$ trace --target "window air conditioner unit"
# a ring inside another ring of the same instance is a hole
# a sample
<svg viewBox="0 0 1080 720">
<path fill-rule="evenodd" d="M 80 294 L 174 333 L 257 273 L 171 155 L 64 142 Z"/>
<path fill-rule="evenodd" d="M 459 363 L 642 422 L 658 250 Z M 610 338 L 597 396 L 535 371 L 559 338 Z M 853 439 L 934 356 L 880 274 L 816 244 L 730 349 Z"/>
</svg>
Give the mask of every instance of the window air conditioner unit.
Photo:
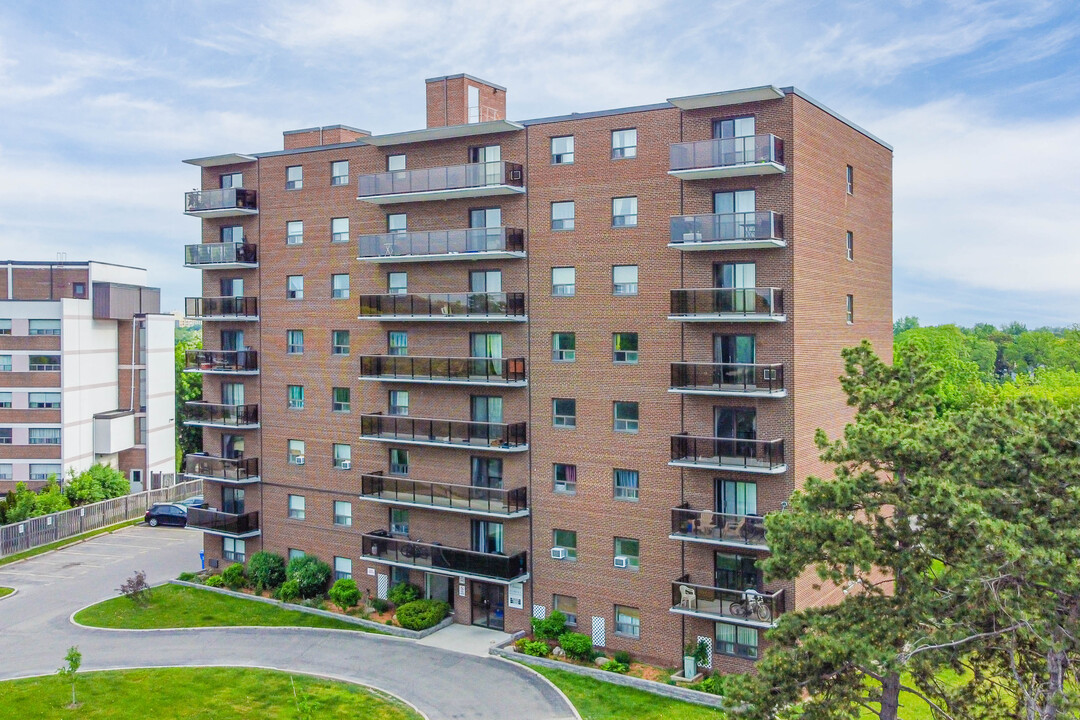
<svg viewBox="0 0 1080 720">
<path fill-rule="evenodd" d="M 305 456 L 301 455 L 300 455 L 295 458 L 295 464 L 298 465 L 304 465 L 305 463 Z"/>
<path fill-rule="evenodd" d="M 763 369 L 763 380 L 776 380 L 776 373 L 775 369 Z"/>
<path fill-rule="evenodd" d="M 566 559 L 567 555 L 567 551 L 566 548 L 560 547 L 553 547 L 550 552 L 551 558 L 558 560 Z"/>
<path fill-rule="evenodd" d="M 343 470 L 350 470 L 351 468 L 351 461 L 342 461 L 340 464 L 340 468 Z"/>
<path fill-rule="evenodd" d="M 509 174 L 511 180 L 521 180 L 522 174 L 520 170 L 512 170 Z"/>
<path fill-rule="evenodd" d="M 619 568 L 627 568 L 629 564 L 628 557 L 624 556 L 614 556 L 614 567 Z"/>
</svg>

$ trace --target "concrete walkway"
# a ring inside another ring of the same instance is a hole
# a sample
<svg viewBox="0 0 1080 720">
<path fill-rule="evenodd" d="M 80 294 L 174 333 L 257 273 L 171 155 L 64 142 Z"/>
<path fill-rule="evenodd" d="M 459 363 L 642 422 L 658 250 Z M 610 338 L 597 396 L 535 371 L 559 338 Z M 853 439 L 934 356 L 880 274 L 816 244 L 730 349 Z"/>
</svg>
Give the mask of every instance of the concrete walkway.
<svg viewBox="0 0 1080 720">
<path fill-rule="evenodd" d="M 455 624 L 417 641 L 417 644 L 430 647 L 439 648 L 481 657 L 488 657 L 490 647 L 510 639 L 511 634 L 468 625 Z"/>
<path fill-rule="evenodd" d="M 509 714 L 522 719 L 574 718 L 574 712 L 560 692 L 540 677 L 518 665 L 485 656 L 490 631 L 454 631 L 463 638 L 462 651 L 447 649 L 442 642 L 421 643 L 349 631 L 277 628 L 164 630 L 151 632 L 94 630 L 71 625 L 68 617 L 79 608 L 116 595 L 117 586 L 135 570 L 146 570 L 149 583 L 163 582 L 196 565 L 202 536 L 196 531 L 136 526 L 0 569 L 0 585 L 18 587 L 19 593 L 0 604 L 0 680 L 56 672 L 69 645 L 78 645 L 84 656 L 84 670 L 183 665 L 259 666 L 330 676 L 375 687 L 407 700 L 432 720 L 505 718 Z"/>
</svg>

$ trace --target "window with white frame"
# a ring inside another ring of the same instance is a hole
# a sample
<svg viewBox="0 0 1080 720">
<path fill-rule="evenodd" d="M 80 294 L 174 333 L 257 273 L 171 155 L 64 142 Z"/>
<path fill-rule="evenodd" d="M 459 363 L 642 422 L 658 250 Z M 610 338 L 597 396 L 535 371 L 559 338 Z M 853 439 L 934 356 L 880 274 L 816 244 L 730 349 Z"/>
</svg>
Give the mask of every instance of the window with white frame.
<svg viewBox="0 0 1080 720">
<path fill-rule="evenodd" d="M 854 243 L 853 238 L 853 231 L 846 231 L 846 259 L 849 261 L 853 261 L 853 247 Z"/>
<path fill-rule="evenodd" d="M 557 332 L 552 334 L 552 360 L 558 362 L 571 362 L 575 360 L 576 350 L 575 351 L 576 341 L 575 333 L 569 332 Z"/>
<path fill-rule="evenodd" d="M 287 407 L 291 410 L 299 410 L 304 409 L 304 387 L 300 385 L 287 385 L 287 392 L 288 402 Z"/>
<path fill-rule="evenodd" d="M 220 234 L 221 242 L 226 243 L 242 243 L 244 240 L 244 235 L 243 226 L 235 225 L 237 226 L 223 226 L 220 230 Z"/>
<path fill-rule="evenodd" d="M 303 299 L 304 295 L 304 277 L 301 275 L 291 275 L 287 277 L 287 299 Z"/>
<path fill-rule="evenodd" d="M 0 372 L 12 372 L 12 355 L 0 355 Z"/>
<path fill-rule="evenodd" d="M 556 267 L 552 269 L 552 296 L 572 296 L 575 294 L 576 276 L 576 269 L 573 267 Z"/>
<path fill-rule="evenodd" d="M 303 243 L 304 228 L 303 227 L 303 221 L 288 221 L 286 229 L 286 245 L 298 245 Z"/>
<path fill-rule="evenodd" d="M 572 530 L 567 530 L 555 529 L 553 532 L 553 547 L 562 548 L 566 551 L 566 560 L 576 560 L 578 556 L 577 551 L 577 532 Z"/>
<path fill-rule="evenodd" d="M 637 145 L 637 132 L 636 128 L 625 129 L 612 131 L 612 159 L 627 159 L 636 157 Z"/>
<path fill-rule="evenodd" d="M 639 498 L 639 474 L 637 470 L 618 469 L 614 469 L 614 499 L 621 500 L 637 501 Z"/>
<path fill-rule="evenodd" d="M 11 392 L 5 391 L 0 393 L 0 408 L 11 408 L 12 406 L 13 393 Z"/>
<path fill-rule="evenodd" d="M 552 230 L 573 230 L 575 226 L 575 205 L 574 201 L 560 201 L 551 203 L 551 226 Z"/>
<path fill-rule="evenodd" d="M 551 160 L 552 164 L 572 164 L 574 161 L 574 136 L 567 136 L 551 137 Z"/>
<path fill-rule="evenodd" d="M 719 654 L 755 659 L 758 657 L 758 648 L 759 634 L 757 628 L 747 627 L 717 621 L 715 625 L 716 641 L 713 651 Z"/>
<path fill-rule="evenodd" d="M 391 272 L 387 274 L 388 280 L 388 294 L 405 294 L 408 292 L 407 287 L 407 272 Z"/>
<path fill-rule="evenodd" d="M 387 171 L 401 171 L 406 169 L 406 154 L 396 154 L 387 156 Z"/>
<path fill-rule="evenodd" d="M 408 536 L 409 532 L 409 513 L 407 509 L 395 508 L 390 508 L 390 534 Z"/>
<path fill-rule="evenodd" d="M 29 370 L 32 372 L 52 372 L 60 370 L 61 359 L 61 355 L 31 355 L 29 358 Z M 0 370 L 3 370 L 3 356 L 0 356 Z M 10 355 L 8 361 L 10 366 Z"/>
<path fill-rule="evenodd" d="M 634 433 L 638 432 L 639 414 L 639 407 L 637 402 L 617 401 L 614 404 L 614 431 L 621 432 Z"/>
<path fill-rule="evenodd" d="M 0 335 L 12 335 L 12 319 L 0 319 Z"/>
<path fill-rule="evenodd" d="M 331 186 L 347 185 L 349 182 L 349 161 L 335 161 L 331 163 Z"/>
<path fill-rule="evenodd" d="M 409 471 L 409 454 L 408 450 L 400 448 L 391 448 L 389 451 L 389 471 L 391 475 L 407 476 Z"/>
<path fill-rule="evenodd" d="M 854 189 L 854 168 L 848 164 L 846 167 L 846 180 L 847 192 L 849 195 L 853 195 Z"/>
<path fill-rule="evenodd" d="M 350 388 L 344 387 L 334 387 L 332 390 L 332 412 L 345 413 L 351 412 L 351 393 Z"/>
<path fill-rule="evenodd" d="M 554 594 L 552 603 L 553 611 L 557 611 L 565 615 L 567 626 L 577 626 L 577 598 L 570 596 Z"/>
<path fill-rule="evenodd" d="M 29 322 L 29 335 L 33 336 L 38 335 L 60 335 L 61 327 L 61 321 L 58 319 L 31 319 Z"/>
<path fill-rule="evenodd" d="M 13 465 L 10 463 L 0 463 L 0 480 L 9 480 L 13 479 Z"/>
<path fill-rule="evenodd" d="M 626 559 L 626 569 L 636 571 L 640 569 L 640 545 L 639 540 L 630 538 L 620 537 L 614 537 L 614 556 Z"/>
<path fill-rule="evenodd" d="M 407 213 L 395 213 L 387 215 L 387 233 L 403 233 L 407 232 Z"/>
<path fill-rule="evenodd" d="M 47 480 L 51 477 L 59 477 L 61 473 L 61 464 L 31 463 L 29 467 L 29 480 Z"/>
<path fill-rule="evenodd" d="M 331 295 L 332 299 L 348 299 L 350 296 L 350 274 L 332 274 L 332 291 Z"/>
<path fill-rule="evenodd" d="M 0 427 L 0 445 L 9 445 L 13 443 L 13 429 L 9 427 Z"/>
<path fill-rule="evenodd" d="M 229 188 L 243 188 L 243 177 L 242 173 L 228 173 L 220 175 L 220 187 L 224 189 Z"/>
<path fill-rule="evenodd" d="M 854 320 L 854 302 L 853 295 L 850 294 L 846 296 L 846 322 L 849 324 L 853 324 Z"/>
<path fill-rule="evenodd" d="M 613 333 L 613 362 L 617 364 L 638 364 L 638 333 Z"/>
<path fill-rule="evenodd" d="M 302 188 L 303 184 L 303 166 L 290 166 L 286 168 L 286 189 L 291 190 L 297 190 Z"/>
<path fill-rule="evenodd" d="M 408 354 L 408 348 L 407 333 L 404 331 L 392 331 L 388 333 L 388 354 L 392 356 L 404 356 Z"/>
<path fill-rule="evenodd" d="M 392 415 L 408 416 L 409 412 L 409 391 L 393 390 L 389 392 L 389 402 L 388 413 Z"/>
<path fill-rule="evenodd" d="M 334 558 L 334 580 L 351 579 L 352 577 L 352 559 L 336 556 Z"/>
<path fill-rule="evenodd" d="M 348 217 L 331 218 L 331 243 L 345 243 L 349 242 L 350 226 L 350 222 Z"/>
<path fill-rule="evenodd" d="M 347 501 L 334 501 L 334 524 L 339 526 L 352 527 L 352 503 Z"/>
<path fill-rule="evenodd" d="M 636 639 L 640 638 L 640 613 L 639 609 L 626 606 L 615 605 L 615 634 L 619 636 Z"/>
<path fill-rule="evenodd" d="M 332 446 L 333 458 L 333 468 L 341 470 L 346 470 L 351 469 L 351 445 L 347 444 L 334 443 Z"/>
<path fill-rule="evenodd" d="M 618 198 L 613 198 L 612 207 L 612 227 L 632 227 L 637 225 L 638 213 L 638 197 L 620 197 Z"/>
<path fill-rule="evenodd" d="M 287 354 L 303 354 L 304 350 L 304 330 L 288 330 L 286 334 L 287 346 Z"/>
<path fill-rule="evenodd" d="M 350 355 L 350 331 L 346 330 L 333 330 L 331 335 L 332 343 L 332 355 Z"/>
<path fill-rule="evenodd" d="M 304 557 L 305 555 L 304 551 L 294 548 L 289 548 L 287 556 L 289 561 L 297 558 Z"/>
<path fill-rule="evenodd" d="M 61 407 L 61 393 L 57 392 L 30 392 L 28 398 L 28 407 L 31 409 L 57 409 Z M 10 399 L 10 393 L 8 395 Z"/>
<path fill-rule="evenodd" d="M 613 295 L 638 295 L 638 265 L 617 265 L 613 267 Z"/>
<path fill-rule="evenodd" d="M 28 432 L 30 445 L 59 445 L 61 441 L 61 428 L 57 427 L 53 427 L 39 428 L 29 428 Z"/>
<path fill-rule="evenodd" d="M 290 494 L 288 497 L 288 518 L 296 520 L 304 520 L 306 516 L 306 496 Z"/>
<path fill-rule="evenodd" d="M 227 537 L 223 537 L 223 559 L 230 562 L 243 563 L 246 561 L 246 540 Z"/>
<path fill-rule="evenodd" d="M 576 400 L 569 398 L 553 398 L 553 427 L 573 428 L 576 427 Z"/>
<path fill-rule="evenodd" d="M 571 464 L 553 463 L 553 488 L 555 493 L 570 494 L 576 494 L 576 466 Z"/>
<path fill-rule="evenodd" d="M 305 457 L 305 441 L 301 440 L 291 439 L 288 442 L 288 464 L 303 464 Z"/>
</svg>

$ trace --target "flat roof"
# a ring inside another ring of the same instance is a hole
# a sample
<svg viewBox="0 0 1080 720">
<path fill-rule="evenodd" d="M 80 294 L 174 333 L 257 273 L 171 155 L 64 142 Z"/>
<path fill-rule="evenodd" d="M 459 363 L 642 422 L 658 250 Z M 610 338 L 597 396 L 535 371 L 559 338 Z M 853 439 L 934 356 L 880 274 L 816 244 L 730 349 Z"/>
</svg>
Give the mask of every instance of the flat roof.
<svg viewBox="0 0 1080 720">
<path fill-rule="evenodd" d="M 380 147 L 435 140 L 466 137 L 507 132 L 514 132 L 524 129 L 524 125 L 506 120 L 491 121 L 429 128 L 418 130 L 364 137 L 363 143 Z"/>
<path fill-rule="evenodd" d="M 499 85 L 465 73 L 460 73 L 456 74 L 436 77 L 425 79 L 425 83 L 439 82 L 441 81 L 461 78 L 465 78 L 491 87 L 505 92 L 508 90 L 504 87 Z"/>
<path fill-rule="evenodd" d="M 237 153 L 228 153 L 226 154 L 183 160 L 184 163 L 202 167 L 212 167 L 253 162 L 257 159 L 255 156 Z"/>
<path fill-rule="evenodd" d="M 785 96 L 784 92 L 772 85 L 679 97 L 667 99 L 670 104 L 683 110 L 687 110 L 730 105 L 751 102 L 781 99 Z"/>
<path fill-rule="evenodd" d="M 96 260 L 82 261 L 31 261 L 9 260 L 0 260 L 0 265 L 41 266 L 39 267 L 60 266 L 87 267 L 91 264 L 106 265 L 117 267 L 146 271 L 146 268 Z"/>
<path fill-rule="evenodd" d="M 135 414 L 133 410 L 128 410 L 118 409 L 110 411 L 96 413 L 93 415 L 94 419 L 112 419 L 131 415 Z"/>
</svg>

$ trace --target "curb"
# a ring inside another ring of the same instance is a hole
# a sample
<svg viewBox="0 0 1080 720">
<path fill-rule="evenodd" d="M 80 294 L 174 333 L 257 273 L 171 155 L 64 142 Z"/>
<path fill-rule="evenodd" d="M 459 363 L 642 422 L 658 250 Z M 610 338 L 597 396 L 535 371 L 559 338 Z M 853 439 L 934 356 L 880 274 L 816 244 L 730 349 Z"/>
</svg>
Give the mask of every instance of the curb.
<svg viewBox="0 0 1080 720">
<path fill-rule="evenodd" d="M 429 716 L 409 701 L 378 686 L 331 674 L 292 670 L 265 665 L 245 665 L 241 666 L 216 664 L 192 664 L 190 665 L 163 665 L 96 668 L 84 671 L 88 674 L 102 672 L 114 672 L 134 670 L 145 670 L 191 668 L 226 668 L 235 669 L 239 667 L 246 669 L 259 669 L 273 671 L 291 675 L 298 675 L 335 681 L 366 688 L 391 698 L 407 706 L 426 720 L 430 720 Z M 55 673 L 49 674 L 33 674 L 17 676 L 0 680 L 0 685 L 4 682 L 44 677 L 54 677 Z"/>
<path fill-rule="evenodd" d="M 2 597 L 0 597 L 0 601 L 6 600 L 14 597 L 18 594 L 19 590 L 18 588 L 11 588 L 12 592 Z"/>
<path fill-rule="evenodd" d="M 537 678 L 551 688 L 564 700 L 566 704 L 571 710 L 576 720 L 584 720 L 576 707 L 563 690 L 556 685 L 549 679 L 531 667 L 522 663 L 517 663 L 510 659 L 500 655 L 492 654 L 495 660 L 501 662 L 509 663 L 524 670 Z"/>
</svg>

